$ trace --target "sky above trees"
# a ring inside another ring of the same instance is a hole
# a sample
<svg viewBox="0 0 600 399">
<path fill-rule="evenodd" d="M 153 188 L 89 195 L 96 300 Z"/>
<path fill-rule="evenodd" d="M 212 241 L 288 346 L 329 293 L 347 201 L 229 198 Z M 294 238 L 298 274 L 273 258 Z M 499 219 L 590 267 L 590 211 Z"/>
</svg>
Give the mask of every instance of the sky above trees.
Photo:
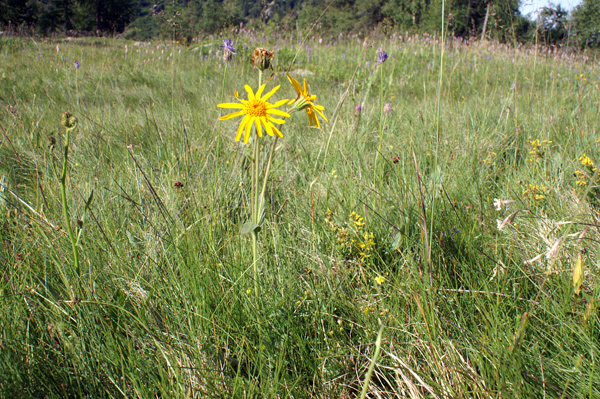
<svg viewBox="0 0 600 399">
<path fill-rule="evenodd" d="M 531 15 L 535 18 L 542 7 L 547 6 L 551 3 L 555 5 L 560 5 L 564 9 L 570 11 L 577 5 L 581 4 L 582 0 L 523 0 L 522 5 L 520 10 L 523 15 L 527 15 L 531 13 Z"/>
</svg>

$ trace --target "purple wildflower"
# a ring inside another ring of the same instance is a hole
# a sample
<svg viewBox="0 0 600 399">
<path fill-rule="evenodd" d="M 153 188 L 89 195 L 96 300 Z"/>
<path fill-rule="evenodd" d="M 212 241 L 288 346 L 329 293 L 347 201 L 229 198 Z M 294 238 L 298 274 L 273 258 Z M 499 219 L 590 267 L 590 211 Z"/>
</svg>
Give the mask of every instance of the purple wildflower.
<svg viewBox="0 0 600 399">
<path fill-rule="evenodd" d="M 78 69 L 80 68 L 80 64 L 79 60 L 76 60 L 74 64 L 75 68 Z"/>
<path fill-rule="evenodd" d="M 391 102 L 389 102 L 385 104 L 383 111 L 385 115 L 388 115 L 392 110 Z"/>
<path fill-rule="evenodd" d="M 382 63 L 386 61 L 388 57 L 388 54 L 384 51 L 380 51 L 378 55 L 378 58 L 376 62 L 381 64 Z"/>
<path fill-rule="evenodd" d="M 235 50 L 233 47 L 233 46 L 235 42 L 234 40 L 226 39 L 222 41 L 224 42 L 224 44 L 223 48 L 229 51 L 234 54 L 235 54 Z"/>
<path fill-rule="evenodd" d="M 235 49 L 234 49 L 233 45 L 235 42 L 234 40 L 226 39 L 224 41 L 223 39 L 224 46 L 222 46 L 223 50 L 223 54 L 222 58 L 224 62 L 232 61 L 231 60 L 232 58 L 235 53 Z"/>
<path fill-rule="evenodd" d="M 359 104 L 355 106 L 355 112 L 357 116 L 360 116 L 363 111 L 364 111 L 365 107 L 363 105 Z"/>
</svg>

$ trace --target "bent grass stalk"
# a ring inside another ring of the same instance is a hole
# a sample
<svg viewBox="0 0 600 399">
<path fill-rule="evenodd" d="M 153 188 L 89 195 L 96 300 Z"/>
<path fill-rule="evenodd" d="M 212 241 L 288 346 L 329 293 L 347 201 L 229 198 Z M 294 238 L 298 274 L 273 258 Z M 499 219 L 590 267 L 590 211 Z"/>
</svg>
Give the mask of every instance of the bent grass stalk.
<svg viewBox="0 0 600 399">
<path fill-rule="evenodd" d="M 77 118 L 67 112 L 63 113 L 61 122 L 66 129 L 66 131 L 62 171 L 60 179 L 61 185 L 61 198 L 63 214 L 66 229 L 70 239 L 72 248 L 76 271 L 78 276 L 81 277 L 81 271 L 79 255 L 77 244 L 77 240 L 71 226 L 69 209 L 66 192 L 66 185 L 67 171 L 69 147 L 70 143 L 70 134 L 77 126 Z"/>
</svg>

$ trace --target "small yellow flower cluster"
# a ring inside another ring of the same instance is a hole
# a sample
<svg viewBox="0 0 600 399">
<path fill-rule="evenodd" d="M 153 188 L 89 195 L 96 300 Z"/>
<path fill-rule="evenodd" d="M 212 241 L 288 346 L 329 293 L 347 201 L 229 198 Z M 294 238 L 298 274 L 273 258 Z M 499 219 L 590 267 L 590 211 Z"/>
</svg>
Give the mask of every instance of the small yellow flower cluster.
<svg viewBox="0 0 600 399">
<path fill-rule="evenodd" d="M 336 244 L 338 248 L 347 259 L 357 259 L 363 264 L 368 262 L 372 255 L 376 246 L 375 236 L 372 232 L 366 231 L 365 226 L 364 218 L 355 212 L 350 213 L 347 220 L 341 225 L 334 220 L 332 211 L 328 209 L 325 218 L 325 222 L 332 232 L 337 234 Z"/>
<path fill-rule="evenodd" d="M 546 198 L 546 194 L 549 190 L 548 187 L 537 185 L 528 184 L 522 183 L 523 189 L 522 195 L 525 197 L 531 198 L 536 201 L 540 201 Z"/>
<path fill-rule="evenodd" d="M 361 306 L 362 313 L 366 315 L 370 313 L 375 313 L 377 316 L 377 313 L 374 307 L 372 306 Z M 385 308 L 378 312 L 378 316 L 383 317 L 387 315 L 389 315 L 389 317 L 393 317 L 390 314 L 390 310 L 389 308 Z"/>
<path fill-rule="evenodd" d="M 495 167 L 496 162 L 495 159 L 497 155 L 497 153 L 496 152 L 488 151 L 488 154 L 487 158 L 483 160 L 483 163 L 486 164 L 493 164 Z"/>
<path fill-rule="evenodd" d="M 361 257 L 360 259 L 364 264 L 372 255 L 372 251 L 376 244 L 373 233 L 366 232 L 360 241 L 356 242 L 356 244 L 360 249 L 358 253 Z"/>
<path fill-rule="evenodd" d="M 595 164 L 593 160 L 588 156 L 584 153 L 581 157 L 577 158 L 585 170 L 576 170 L 574 174 L 576 178 L 576 185 L 582 189 L 586 187 L 594 174 L 596 170 Z M 600 179 L 597 179 L 598 183 Z"/>
<path fill-rule="evenodd" d="M 550 143 L 551 145 L 553 141 L 536 139 L 528 143 L 530 159 L 528 159 L 531 163 L 544 157 L 546 151 L 545 149 Z"/>
<path fill-rule="evenodd" d="M 375 310 L 374 307 L 370 306 L 364 306 L 362 307 L 362 311 L 364 314 L 368 314 L 369 312 L 373 312 Z"/>
<path fill-rule="evenodd" d="M 350 225 L 353 226 L 354 230 L 357 232 L 361 230 L 363 228 L 364 224 L 364 219 L 360 215 L 355 213 L 356 212 L 351 212 L 349 216 Z"/>
<path fill-rule="evenodd" d="M 591 158 L 584 153 L 579 159 L 579 160 L 583 166 L 593 168 L 592 171 L 595 171 L 594 164 L 594 163 Z"/>
<path fill-rule="evenodd" d="M 588 179 L 587 175 L 584 171 L 578 170 L 576 170 L 574 174 L 577 180 L 576 181 L 576 185 L 580 188 L 584 188 L 586 187 L 588 183 Z"/>
</svg>

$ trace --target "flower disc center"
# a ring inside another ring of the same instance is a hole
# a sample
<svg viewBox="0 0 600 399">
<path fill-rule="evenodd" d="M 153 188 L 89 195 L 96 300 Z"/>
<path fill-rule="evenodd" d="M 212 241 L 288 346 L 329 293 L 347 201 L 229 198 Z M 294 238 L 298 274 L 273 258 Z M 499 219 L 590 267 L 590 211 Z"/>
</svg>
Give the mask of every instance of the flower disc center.
<svg viewBox="0 0 600 399">
<path fill-rule="evenodd" d="M 256 99 L 255 99 L 246 104 L 244 109 L 246 114 L 252 117 L 266 117 L 267 115 L 267 110 L 266 103 L 263 101 Z"/>
</svg>

